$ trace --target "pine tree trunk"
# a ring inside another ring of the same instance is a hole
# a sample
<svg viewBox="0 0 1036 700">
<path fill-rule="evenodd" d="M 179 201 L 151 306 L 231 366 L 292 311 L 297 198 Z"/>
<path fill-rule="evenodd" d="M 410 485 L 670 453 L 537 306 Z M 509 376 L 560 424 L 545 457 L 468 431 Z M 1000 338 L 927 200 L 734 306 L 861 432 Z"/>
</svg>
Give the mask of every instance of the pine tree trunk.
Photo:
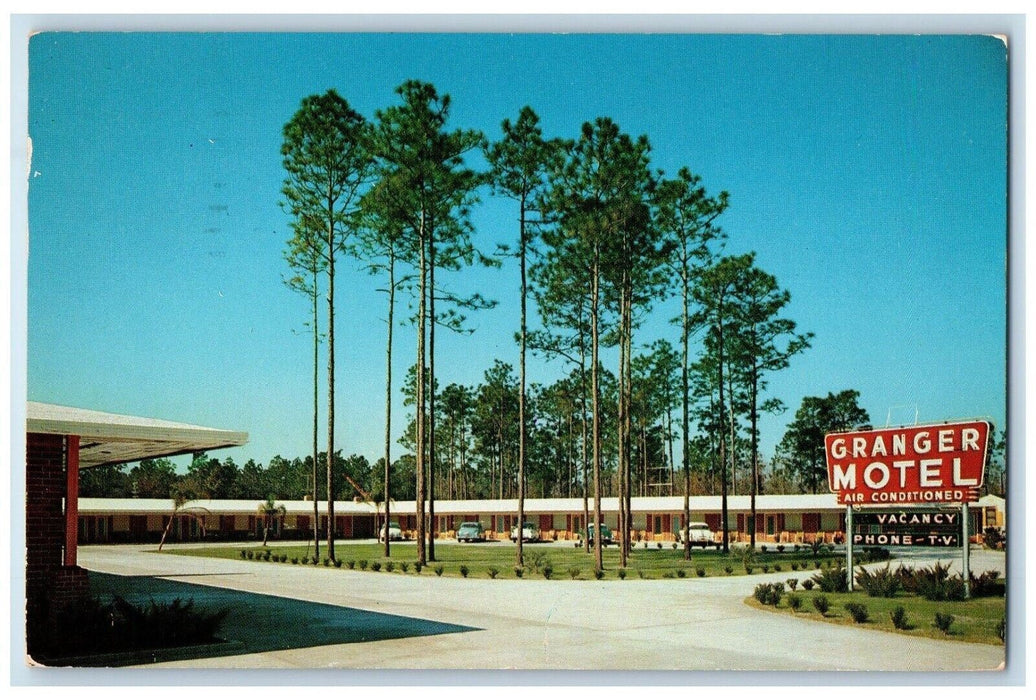
<svg viewBox="0 0 1036 700">
<path fill-rule="evenodd" d="M 390 557 L 390 540 L 388 527 L 390 520 L 390 481 L 391 421 L 392 377 L 392 348 L 395 286 L 394 277 L 394 268 L 395 262 L 394 253 L 390 250 L 389 257 L 389 271 L 387 329 L 386 358 L 386 386 L 384 476 L 384 482 L 383 495 L 385 507 L 384 530 L 384 557 Z"/>
</svg>

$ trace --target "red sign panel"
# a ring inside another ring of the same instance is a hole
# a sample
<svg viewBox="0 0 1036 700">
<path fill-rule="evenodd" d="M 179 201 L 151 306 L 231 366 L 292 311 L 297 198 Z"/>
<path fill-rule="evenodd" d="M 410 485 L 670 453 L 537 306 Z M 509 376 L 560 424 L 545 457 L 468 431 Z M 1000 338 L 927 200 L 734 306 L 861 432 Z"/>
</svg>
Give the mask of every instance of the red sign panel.
<svg viewBox="0 0 1036 700">
<path fill-rule="evenodd" d="M 948 502 L 968 502 L 973 500 L 974 491 L 983 484 L 989 427 L 986 421 L 964 422 L 829 434 L 825 436 L 825 449 L 830 490 L 837 494 L 839 503 L 857 505 L 922 504 Z"/>
</svg>

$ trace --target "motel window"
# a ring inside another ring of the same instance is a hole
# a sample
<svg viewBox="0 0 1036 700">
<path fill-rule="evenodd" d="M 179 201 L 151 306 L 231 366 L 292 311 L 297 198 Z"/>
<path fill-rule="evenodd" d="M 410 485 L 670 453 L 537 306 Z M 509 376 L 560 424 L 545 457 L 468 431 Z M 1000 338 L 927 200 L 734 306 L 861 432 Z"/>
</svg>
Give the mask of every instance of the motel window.
<svg viewBox="0 0 1036 700">
<path fill-rule="evenodd" d="M 662 533 L 662 520 L 660 515 L 655 515 L 653 519 L 653 534 L 658 535 Z"/>
</svg>

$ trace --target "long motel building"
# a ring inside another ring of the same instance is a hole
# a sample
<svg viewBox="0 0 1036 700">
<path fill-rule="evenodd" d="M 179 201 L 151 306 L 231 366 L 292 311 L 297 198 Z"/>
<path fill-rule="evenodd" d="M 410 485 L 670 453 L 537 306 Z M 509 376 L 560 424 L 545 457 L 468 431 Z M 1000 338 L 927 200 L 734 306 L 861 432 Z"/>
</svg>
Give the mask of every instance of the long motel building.
<svg viewBox="0 0 1036 700">
<path fill-rule="evenodd" d="M 313 533 L 314 503 L 309 500 L 275 500 L 278 512 L 273 518 L 264 515 L 261 500 L 194 500 L 174 511 L 171 499 L 134 499 L 78 498 L 78 540 L 80 544 L 157 541 L 169 525 L 167 541 L 244 541 L 262 539 L 268 527 L 270 540 L 307 540 Z M 841 543 L 845 538 L 846 511 L 833 494 L 808 495 L 761 495 L 756 497 L 756 543 Z M 480 521 L 489 540 L 506 540 L 517 521 L 517 499 L 494 500 L 436 500 L 434 505 L 437 537 L 451 540 L 461 522 Z M 635 541 L 676 542 L 683 527 L 683 497 L 632 497 L 632 537 Z M 579 540 L 586 524 L 583 498 L 525 499 L 525 521 L 539 527 L 541 540 Z M 356 500 L 334 503 L 335 537 L 346 539 L 373 539 L 385 520 L 382 505 Z M 977 540 L 986 527 L 1005 527 L 1005 499 L 987 495 L 969 507 L 973 538 Z M 722 505 L 720 496 L 695 496 L 690 498 L 690 522 L 705 522 L 713 532 L 718 543 L 722 538 Z M 728 496 L 728 529 L 730 542 L 748 541 L 751 512 L 750 496 L 744 495 Z M 416 501 L 390 502 L 390 521 L 399 524 L 405 538 L 414 539 L 416 527 Z M 619 537 L 618 521 L 619 499 L 601 498 L 602 521 Z M 328 523 L 326 502 L 317 502 L 316 512 L 322 537 L 326 537 Z M 594 502 L 589 499 L 589 521 L 594 521 Z"/>
</svg>

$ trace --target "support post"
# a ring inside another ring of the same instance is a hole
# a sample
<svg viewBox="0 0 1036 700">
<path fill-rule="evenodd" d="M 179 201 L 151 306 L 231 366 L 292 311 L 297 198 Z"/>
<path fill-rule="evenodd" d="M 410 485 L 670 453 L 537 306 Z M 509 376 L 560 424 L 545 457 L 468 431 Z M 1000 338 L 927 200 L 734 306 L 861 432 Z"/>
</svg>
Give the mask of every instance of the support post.
<svg viewBox="0 0 1036 700">
<path fill-rule="evenodd" d="M 69 435 L 66 439 L 65 465 L 66 469 L 65 529 L 65 547 L 63 564 L 67 567 L 73 567 L 77 565 L 78 511 L 79 477 L 79 459 L 80 437 L 76 435 Z"/>
<path fill-rule="evenodd" d="M 962 502 L 961 522 L 962 524 L 962 574 L 964 585 L 965 597 L 970 599 L 970 579 L 969 556 L 970 552 L 969 519 L 969 509 L 967 499 Z"/>
<path fill-rule="evenodd" d="M 845 534 L 848 589 L 851 593 L 854 590 L 853 561 L 853 510 L 852 505 L 846 505 L 846 532 Z"/>
</svg>

